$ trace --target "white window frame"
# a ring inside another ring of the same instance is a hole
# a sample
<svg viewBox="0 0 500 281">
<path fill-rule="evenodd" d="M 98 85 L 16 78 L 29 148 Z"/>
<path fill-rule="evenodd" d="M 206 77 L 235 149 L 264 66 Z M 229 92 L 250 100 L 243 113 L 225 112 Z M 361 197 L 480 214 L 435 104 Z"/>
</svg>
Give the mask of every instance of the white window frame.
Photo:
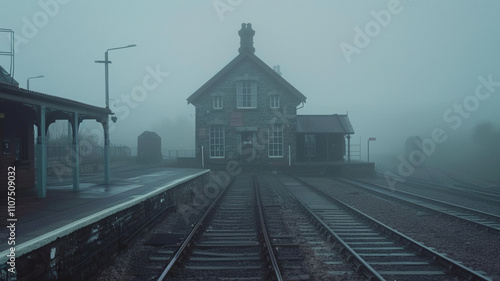
<svg viewBox="0 0 500 281">
<path fill-rule="evenodd" d="M 248 80 L 243 80 L 245 81 L 241 81 L 237 82 L 237 108 L 240 109 L 253 109 L 257 108 L 257 85 L 256 81 Z"/>
<path fill-rule="evenodd" d="M 221 125 L 213 125 L 209 126 L 209 157 L 212 158 L 225 158 L 225 134 L 224 127 Z"/>
<path fill-rule="evenodd" d="M 223 109 L 223 97 L 221 96 L 213 96 L 213 109 Z"/>
<path fill-rule="evenodd" d="M 279 124 L 271 124 L 268 130 L 268 157 L 271 158 L 283 158 L 284 151 L 283 150 L 283 125 Z"/>
<path fill-rule="evenodd" d="M 275 109 L 280 108 L 280 96 L 276 95 L 271 95 L 270 98 L 270 108 L 274 108 Z"/>
</svg>

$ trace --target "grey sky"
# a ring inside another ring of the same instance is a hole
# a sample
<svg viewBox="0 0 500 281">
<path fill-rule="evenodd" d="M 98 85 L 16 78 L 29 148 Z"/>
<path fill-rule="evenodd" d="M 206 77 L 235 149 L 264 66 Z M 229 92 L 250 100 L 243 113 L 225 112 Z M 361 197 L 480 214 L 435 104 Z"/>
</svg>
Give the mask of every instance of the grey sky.
<svg viewBox="0 0 500 281">
<path fill-rule="evenodd" d="M 473 96 L 480 76 L 500 82 L 500 32 L 499 1 L 415 1 L 403 0 L 359 1 L 222 0 L 218 1 L 124 1 L 70 0 L 11 1 L 1 0 L 0 27 L 12 29 L 19 35 L 14 77 L 24 88 L 28 76 L 45 75 L 42 79 L 31 80 L 30 87 L 34 90 L 104 107 L 104 66 L 93 61 L 104 59 L 105 49 L 133 44 L 138 47 L 110 52 L 110 92 L 112 111 L 121 106 L 120 119 L 111 135 L 112 143 L 134 146 L 138 135 L 145 130 L 155 130 L 168 142 L 175 143 L 176 132 L 159 130 L 162 120 L 192 120 L 180 135 L 189 138 L 171 149 L 194 149 L 194 107 L 185 101 L 188 97 L 238 54 L 239 40 L 237 33 L 242 22 L 251 22 L 256 33 L 254 38 L 255 54 L 270 66 L 280 65 L 283 77 L 309 98 L 298 114 L 342 114 L 348 112 L 356 133 L 354 140 L 358 143 L 360 135 L 364 144 L 368 137 L 377 137 L 372 149 L 381 151 L 401 147 L 409 135 L 429 136 L 434 128 L 440 127 L 448 132 L 464 130 L 482 120 L 492 120 L 497 126 L 499 120 L 500 88 L 480 102 L 457 129 L 452 128 L 458 117 L 452 105 L 463 103 L 468 96 Z M 347 44 L 358 49 L 347 56 L 341 48 Z M 8 46 L 7 37 L 2 34 L 0 48 L 4 51 Z M 362 40 L 355 28 L 361 29 L 370 41 Z M 8 69 L 8 60 L 1 58 L 0 64 Z M 150 89 L 139 93 L 137 87 Z M 155 79 L 152 70 L 161 73 Z M 450 109 L 447 121 L 442 117 Z M 217 12 L 216 7 L 227 10 Z"/>
</svg>

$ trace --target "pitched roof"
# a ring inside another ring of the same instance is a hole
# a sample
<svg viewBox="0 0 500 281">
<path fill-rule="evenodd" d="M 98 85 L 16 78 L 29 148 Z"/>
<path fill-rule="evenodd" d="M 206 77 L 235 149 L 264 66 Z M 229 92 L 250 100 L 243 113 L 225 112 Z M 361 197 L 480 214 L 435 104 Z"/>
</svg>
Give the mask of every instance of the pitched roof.
<svg viewBox="0 0 500 281">
<path fill-rule="evenodd" d="M 145 131 L 139 135 L 138 138 L 152 138 L 161 139 L 161 137 L 155 132 L 149 131 Z"/>
<path fill-rule="evenodd" d="M 335 114 L 331 115 L 297 115 L 297 126 L 296 133 L 329 133 L 350 134 L 354 134 L 353 128 L 349 120 L 347 115 L 342 115 Z"/>
<path fill-rule="evenodd" d="M 299 91 L 293 86 L 289 83 L 280 75 L 255 55 L 252 53 L 241 53 L 236 57 L 223 68 L 214 76 L 190 96 L 187 100 L 188 104 L 193 102 L 201 95 L 218 81 L 225 75 L 235 68 L 239 63 L 245 59 L 249 59 L 253 62 L 259 67 L 266 73 L 270 75 L 273 79 L 283 86 L 293 94 L 300 100 L 305 103 L 306 97 Z"/>
</svg>

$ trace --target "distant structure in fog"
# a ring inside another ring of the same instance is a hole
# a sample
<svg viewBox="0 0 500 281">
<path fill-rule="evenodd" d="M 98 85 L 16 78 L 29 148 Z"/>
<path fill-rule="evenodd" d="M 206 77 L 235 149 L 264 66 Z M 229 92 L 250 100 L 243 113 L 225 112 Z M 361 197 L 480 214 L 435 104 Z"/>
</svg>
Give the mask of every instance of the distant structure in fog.
<svg viewBox="0 0 500 281">
<path fill-rule="evenodd" d="M 161 144 L 161 137 L 157 133 L 148 131 L 144 131 L 141 135 L 138 136 L 138 145 L 137 152 L 138 160 L 143 163 L 156 163 L 162 161 Z"/>
<path fill-rule="evenodd" d="M 239 31 L 240 43 L 239 54 L 213 77 L 189 97 L 187 101 L 196 107 L 196 147 L 198 156 L 202 157 L 207 165 L 224 165 L 228 159 L 239 159 L 241 164 L 245 163 L 275 165 L 289 165 L 298 161 L 343 161 L 346 153 L 345 137 L 349 138 L 354 132 L 347 115 L 297 115 L 297 107 L 306 102 L 306 97 L 282 77 L 278 66 L 271 68 L 254 54 L 253 37 L 255 33 L 250 24 L 243 24 Z"/>
<path fill-rule="evenodd" d="M 410 156 L 413 160 L 416 155 L 418 160 L 418 161 L 422 160 L 422 164 L 425 160 L 423 149 L 423 143 L 422 139 L 418 136 L 409 136 L 405 142 L 405 156 L 410 159 Z M 416 153 L 419 152 L 421 153 Z"/>
</svg>

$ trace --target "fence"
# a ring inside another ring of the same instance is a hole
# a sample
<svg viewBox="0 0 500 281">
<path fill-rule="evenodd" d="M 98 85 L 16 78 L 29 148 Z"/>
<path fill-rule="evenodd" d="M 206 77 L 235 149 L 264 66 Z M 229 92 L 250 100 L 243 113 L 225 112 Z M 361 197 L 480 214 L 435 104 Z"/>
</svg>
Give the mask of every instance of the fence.
<svg viewBox="0 0 500 281">
<path fill-rule="evenodd" d="M 51 161 L 64 161 L 71 157 L 72 153 L 72 148 L 69 145 L 65 146 L 47 146 L 47 158 Z M 81 160 L 88 160 L 102 158 L 104 154 L 104 148 L 101 146 L 80 146 L 80 156 Z M 125 146 L 109 146 L 109 153 L 110 157 L 115 158 L 131 157 L 131 151 L 129 147 Z"/>
<path fill-rule="evenodd" d="M 163 153 L 164 158 L 195 158 L 196 156 L 195 150 L 168 150 Z"/>
<path fill-rule="evenodd" d="M 351 142 L 350 149 L 350 155 L 351 159 L 357 160 L 361 160 L 361 142 L 358 144 L 352 144 Z M 346 145 L 346 152 L 348 148 L 347 147 L 347 142 Z"/>
</svg>

